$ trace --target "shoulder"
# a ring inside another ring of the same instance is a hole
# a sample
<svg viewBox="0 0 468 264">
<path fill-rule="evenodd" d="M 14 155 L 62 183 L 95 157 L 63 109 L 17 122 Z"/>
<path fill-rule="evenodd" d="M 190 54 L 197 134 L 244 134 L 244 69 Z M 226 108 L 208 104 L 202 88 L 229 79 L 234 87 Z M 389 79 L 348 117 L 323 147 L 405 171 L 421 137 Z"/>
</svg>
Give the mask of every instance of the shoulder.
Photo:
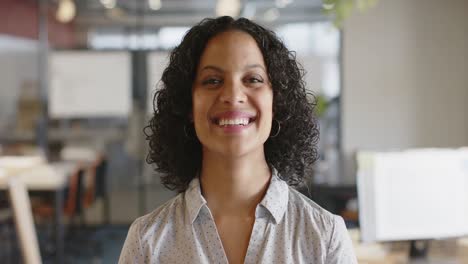
<svg viewBox="0 0 468 264">
<path fill-rule="evenodd" d="M 289 193 L 288 210 L 292 217 L 294 217 L 296 221 L 302 221 L 308 227 L 308 231 L 312 232 L 315 237 L 323 242 L 323 249 L 326 254 L 327 263 L 357 263 L 352 244 L 346 226 L 342 217 L 329 212 L 301 193 L 289 186 Z"/>
<path fill-rule="evenodd" d="M 176 220 L 183 220 L 183 216 L 184 212 L 183 207 L 184 197 L 184 193 L 180 193 L 175 197 L 169 200 L 151 212 L 147 214 L 136 219 L 131 225 L 130 230 L 138 231 L 138 235 L 140 239 L 145 240 L 145 237 L 149 235 L 153 235 L 157 228 L 158 229 L 165 228 L 172 224 L 176 224 Z"/>
<path fill-rule="evenodd" d="M 183 194 L 179 194 L 150 213 L 140 217 L 135 220 L 130 227 L 119 259 L 119 263 L 146 263 L 150 262 L 153 250 L 157 242 L 161 240 L 161 234 L 164 234 L 164 230 L 172 228 L 179 223 L 174 220 L 177 220 L 178 214 L 183 214 L 182 208 Z"/>
<path fill-rule="evenodd" d="M 320 240 L 324 245 L 328 245 L 336 234 L 336 232 L 347 232 L 343 219 L 339 216 L 332 213 L 323 208 L 306 196 L 289 186 L 289 194 L 287 214 L 289 219 L 297 226 L 301 226 L 307 228 L 307 232 L 313 237 Z"/>
</svg>

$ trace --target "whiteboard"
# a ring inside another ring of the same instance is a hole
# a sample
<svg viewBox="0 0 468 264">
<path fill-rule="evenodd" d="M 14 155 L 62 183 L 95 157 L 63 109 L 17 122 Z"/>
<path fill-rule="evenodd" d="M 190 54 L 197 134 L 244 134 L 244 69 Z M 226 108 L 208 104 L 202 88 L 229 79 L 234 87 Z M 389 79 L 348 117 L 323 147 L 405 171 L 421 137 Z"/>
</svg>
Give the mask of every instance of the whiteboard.
<svg viewBox="0 0 468 264">
<path fill-rule="evenodd" d="M 153 113 L 153 101 L 155 93 L 160 86 L 160 81 L 164 70 L 167 66 L 169 62 L 169 58 L 170 54 L 167 52 L 153 52 L 148 54 L 147 63 L 148 86 L 147 93 L 147 114 L 152 115 Z"/>
<path fill-rule="evenodd" d="M 125 52 L 106 52 L 84 51 L 58 51 L 51 54 L 49 60 L 50 87 L 48 95 L 49 103 L 48 111 L 51 118 L 81 118 L 104 117 L 128 117 L 131 109 L 131 58 L 129 53 Z"/>
</svg>

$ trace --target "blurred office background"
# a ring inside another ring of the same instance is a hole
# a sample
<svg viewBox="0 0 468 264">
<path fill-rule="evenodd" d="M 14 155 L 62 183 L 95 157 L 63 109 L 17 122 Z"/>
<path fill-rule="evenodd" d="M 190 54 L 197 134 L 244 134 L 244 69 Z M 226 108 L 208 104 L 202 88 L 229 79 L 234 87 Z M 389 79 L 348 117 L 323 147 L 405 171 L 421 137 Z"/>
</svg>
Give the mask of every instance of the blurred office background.
<svg viewBox="0 0 468 264">
<path fill-rule="evenodd" d="M 0 263 L 24 263 L 25 250 L 21 237 L 13 201 L 11 178 L 20 175 L 28 192 L 28 202 L 21 207 L 32 215 L 42 263 L 116 263 L 130 223 L 136 218 L 153 210 L 176 194 L 160 185 L 158 176 L 146 162 L 147 144 L 143 130 L 153 111 L 152 99 L 169 53 L 180 41 L 187 30 L 202 19 L 225 14 L 246 17 L 274 30 L 296 54 L 306 72 L 307 88 L 315 94 L 321 130 L 320 160 L 306 170 L 307 178 L 300 191 L 328 210 L 345 218 L 362 263 L 407 263 L 407 254 L 393 254 L 379 243 L 361 246 L 356 153 L 360 151 L 400 151 L 416 148 L 437 148 L 456 149 L 468 145 L 468 4 L 465 0 L 379 0 L 373 1 L 268 0 L 1 0 L 0 8 L 0 242 Z M 444 252 L 458 242 L 452 238 L 432 243 L 432 251 L 446 256 L 449 261 L 460 256 L 459 251 Z M 404 242 L 391 249 L 403 251 L 409 250 Z"/>
</svg>

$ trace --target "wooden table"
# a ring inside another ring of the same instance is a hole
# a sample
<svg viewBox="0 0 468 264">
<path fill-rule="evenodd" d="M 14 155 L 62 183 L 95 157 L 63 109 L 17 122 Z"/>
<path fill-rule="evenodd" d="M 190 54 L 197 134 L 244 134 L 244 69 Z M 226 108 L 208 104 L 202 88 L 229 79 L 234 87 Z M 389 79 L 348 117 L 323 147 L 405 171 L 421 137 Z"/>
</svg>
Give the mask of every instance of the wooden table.
<svg viewBox="0 0 468 264">
<path fill-rule="evenodd" d="M 8 166 L 5 161 L 5 158 L 0 158 L 0 191 L 7 191 L 7 181 L 8 177 L 19 177 L 29 191 L 37 191 L 54 192 L 55 205 L 54 203 L 55 210 L 54 223 L 55 221 L 55 233 L 56 255 L 57 263 L 64 263 L 64 223 L 63 218 L 64 198 L 64 191 L 68 184 L 69 177 L 77 168 L 77 164 L 72 162 L 50 163 L 42 163 L 34 164 L 30 167 L 14 168 L 16 166 Z"/>
</svg>

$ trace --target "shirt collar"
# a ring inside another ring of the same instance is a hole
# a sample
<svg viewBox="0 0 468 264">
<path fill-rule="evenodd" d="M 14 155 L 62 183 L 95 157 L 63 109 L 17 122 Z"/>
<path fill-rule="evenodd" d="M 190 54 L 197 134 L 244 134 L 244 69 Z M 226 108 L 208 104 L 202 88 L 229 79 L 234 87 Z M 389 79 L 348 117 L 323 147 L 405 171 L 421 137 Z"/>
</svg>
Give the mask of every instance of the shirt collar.
<svg viewBox="0 0 468 264">
<path fill-rule="evenodd" d="M 275 223 L 279 223 L 284 215 L 287 208 L 289 193 L 289 188 L 286 182 L 280 179 L 279 175 L 276 169 L 272 167 L 272 175 L 269 186 L 266 193 L 264 197 L 260 203 L 260 205 L 266 208 L 270 213 L 274 217 Z"/>
<path fill-rule="evenodd" d="M 276 223 L 279 223 L 284 215 L 287 208 L 289 191 L 288 186 L 279 176 L 277 170 L 272 167 L 272 175 L 269 186 L 265 195 L 260 203 L 260 205 L 267 209 L 273 217 Z M 207 202 L 201 193 L 200 182 L 198 177 L 196 177 L 190 182 L 189 186 L 185 192 L 186 211 L 189 223 L 192 224 L 200 213 L 201 209 Z"/>
<path fill-rule="evenodd" d="M 197 176 L 190 182 L 189 186 L 185 192 L 186 214 L 188 217 L 187 221 L 188 220 L 190 224 L 193 224 L 199 213 L 201 208 L 207 203 L 205 199 L 202 195 L 201 193 L 200 182 L 198 176 Z"/>
</svg>

